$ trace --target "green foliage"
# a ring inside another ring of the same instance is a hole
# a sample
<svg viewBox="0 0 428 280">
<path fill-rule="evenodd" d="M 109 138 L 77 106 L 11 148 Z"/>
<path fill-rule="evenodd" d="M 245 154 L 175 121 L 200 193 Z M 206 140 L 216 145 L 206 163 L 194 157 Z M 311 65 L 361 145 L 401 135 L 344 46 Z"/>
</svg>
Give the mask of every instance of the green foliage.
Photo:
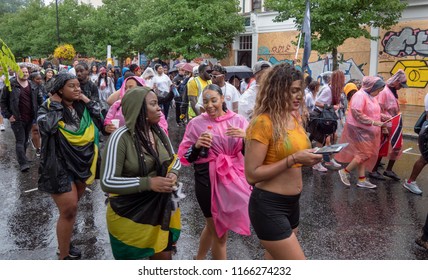
<svg viewBox="0 0 428 280">
<path fill-rule="evenodd" d="M 208 54 L 219 59 L 224 58 L 228 53 L 229 47 L 235 36 L 244 30 L 244 25 L 243 18 L 237 14 L 239 10 L 238 1 L 232 0 L 203 0 L 199 1 L 183 0 L 144 0 L 144 14 L 149 16 L 143 18 L 139 23 L 138 27 L 133 33 L 133 39 L 144 51 L 148 56 L 155 57 L 174 58 L 182 55 L 186 58 L 190 59 L 199 57 L 203 54 Z"/>
<path fill-rule="evenodd" d="M 78 55 L 105 59 L 108 45 L 112 45 L 112 54 L 121 60 L 138 52 L 144 51 L 148 56 L 165 58 L 183 55 L 188 59 L 207 54 L 220 59 L 226 56 L 230 45 L 236 35 L 244 30 L 243 18 L 237 14 L 239 9 L 237 0 L 203 0 L 199 1 L 189 0 L 104 0 L 102 6 L 97 8 L 85 4 L 81 4 L 76 0 L 64 0 L 58 2 L 58 9 L 60 44 L 69 44 L 73 45 Z M 57 35 L 56 6 L 54 1 L 47 6 L 43 0 L 5 0 L 11 3 L 15 1 L 29 1 L 24 8 L 3 15 L 0 27 L 0 33 L 17 58 L 33 57 L 44 58 L 51 57 L 58 44 Z"/>
<path fill-rule="evenodd" d="M 17 11 L 19 9 L 24 7 L 28 4 L 29 0 L 1 0 L 0 3 L 0 16 L 1 16 L 7 13 L 13 13 Z"/>
<path fill-rule="evenodd" d="M 311 21 L 312 43 L 312 49 L 322 53 L 332 52 L 344 43 L 346 39 L 364 37 L 370 39 L 377 39 L 372 37 L 366 27 L 378 27 L 386 29 L 396 24 L 407 4 L 403 1 L 397 0 L 342 0 L 338 1 L 326 0 L 311 0 Z M 305 9 L 305 1 L 301 0 L 265 0 L 265 7 L 279 12 L 279 15 L 274 20 L 278 22 L 290 19 L 294 19 L 297 29 L 301 31 Z"/>
<path fill-rule="evenodd" d="M 19 73 L 20 69 L 20 68 L 16 62 L 13 54 L 9 48 L 6 44 L 1 38 L 0 41 L 0 76 L 5 75 L 5 84 L 11 91 L 9 77 L 9 73 L 8 71 L 9 69 Z"/>
</svg>

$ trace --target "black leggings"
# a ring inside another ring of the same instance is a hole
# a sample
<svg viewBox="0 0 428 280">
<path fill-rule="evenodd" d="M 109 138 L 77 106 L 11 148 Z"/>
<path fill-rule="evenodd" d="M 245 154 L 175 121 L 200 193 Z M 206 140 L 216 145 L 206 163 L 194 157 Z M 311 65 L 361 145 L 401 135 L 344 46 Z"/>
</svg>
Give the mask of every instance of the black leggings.
<svg viewBox="0 0 428 280">
<path fill-rule="evenodd" d="M 204 163 L 202 164 L 194 164 L 195 174 L 195 194 L 199 205 L 202 211 L 205 218 L 212 218 L 211 207 L 211 187 L 209 175 L 209 163 Z"/>
</svg>

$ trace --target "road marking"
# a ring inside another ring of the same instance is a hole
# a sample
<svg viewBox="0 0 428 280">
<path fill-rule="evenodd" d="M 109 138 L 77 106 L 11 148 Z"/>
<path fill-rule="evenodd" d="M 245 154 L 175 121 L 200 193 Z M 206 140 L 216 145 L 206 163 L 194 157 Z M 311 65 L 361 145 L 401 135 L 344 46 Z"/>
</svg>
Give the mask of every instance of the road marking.
<svg viewBox="0 0 428 280">
<path fill-rule="evenodd" d="M 35 189 L 32 189 L 24 191 L 25 193 L 32 192 L 38 190 L 38 188 L 33 188 Z"/>
<path fill-rule="evenodd" d="M 404 150 L 403 149 L 403 153 L 411 155 L 420 156 L 422 155 L 420 154 L 409 152 L 410 151 L 414 148 L 409 148 Z"/>
</svg>

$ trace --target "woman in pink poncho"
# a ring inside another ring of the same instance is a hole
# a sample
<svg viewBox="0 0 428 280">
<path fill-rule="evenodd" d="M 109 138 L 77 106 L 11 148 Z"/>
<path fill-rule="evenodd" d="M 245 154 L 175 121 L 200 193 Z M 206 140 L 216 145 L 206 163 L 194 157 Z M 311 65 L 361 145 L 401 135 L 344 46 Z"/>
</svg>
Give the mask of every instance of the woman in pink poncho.
<svg viewBox="0 0 428 280">
<path fill-rule="evenodd" d="M 399 116 L 400 110 L 398 100 L 398 91 L 404 87 L 407 87 L 407 79 L 404 71 L 400 69 L 386 81 L 386 85 L 376 98 L 381 108 L 381 112 L 386 115 L 389 119 L 396 117 L 394 120 L 389 123 L 387 128 L 382 129 L 383 135 L 377 163 L 369 175 L 372 178 L 380 180 L 385 180 L 384 175 L 399 182 L 400 178 L 392 169 L 396 161 L 401 156 L 403 144 L 402 125 L 401 117 Z M 389 156 L 388 164 L 382 175 L 378 170 L 382 157 L 386 157 Z"/>
<path fill-rule="evenodd" d="M 181 162 L 185 165 L 194 164 L 195 176 L 195 191 L 198 202 L 206 219 L 206 225 L 201 235 L 198 253 L 195 259 L 204 259 L 209 249 L 211 249 L 213 259 L 226 259 L 226 251 L 227 231 L 231 230 L 242 235 L 250 235 L 250 223 L 248 215 L 248 204 L 251 188 L 246 181 L 244 173 L 244 158 L 242 153 L 244 145 L 245 130 L 248 124 L 245 118 L 227 109 L 224 102 L 224 97 L 221 90 L 217 85 L 210 84 L 203 91 L 203 105 L 206 112 L 191 120 L 188 124 L 178 152 Z M 200 151 L 208 148 L 206 158 Z"/>
<path fill-rule="evenodd" d="M 104 122 L 106 132 L 111 133 L 117 129 L 112 123 L 112 119 L 119 119 L 119 127 L 124 126 L 125 122 L 124 118 L 122 114 L 121 102 L 124 95 L 125 95 L 126 91 L 137 86 L 146 86 L 145 81 L 141 78 L 137 76 L 131 76 L 126 78 L 119 91 L 119 99 L 114 102 L 109 109 Z M 168 125 L 164 115 L 162 113 L 159 125 L 166 133 L 168 136 Z"/>
<path fill-rule="evenodd" d="M 363 188 L 376 188 L 377 186 L 368 181 L 365 176 L 365 170 L 371 170 L 376 163 L 378 155 L 380 144 L 381 127 L 387 125 L 381 121 L 381 110 L 376 97 L 386 84 L 378 77 L 364 77 L 361 89 L 353 95 L 350 109 L 340 141 L 340 143 L 348 143 L 350 144 L 335 156 L 336 160 L 349 163 L 345 168 L 338 171 L 343 184 L 350 186 L 350 172 L 357 167 L 358 173 L 358 181 L 357 186 Z"/>
</svg>

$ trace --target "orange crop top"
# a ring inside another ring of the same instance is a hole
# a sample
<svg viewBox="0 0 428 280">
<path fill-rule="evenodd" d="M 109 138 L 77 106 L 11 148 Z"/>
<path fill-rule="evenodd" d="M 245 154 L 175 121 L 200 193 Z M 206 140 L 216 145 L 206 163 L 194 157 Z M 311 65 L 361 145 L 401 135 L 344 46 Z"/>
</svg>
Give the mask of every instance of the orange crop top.
<svg viewBox="0 0 428 280">
<path fill-rule="evenodd" d="M 263 164 L 271 164 L 281 160 L 290 155 L 302 150 L 311 148 L 311 144 L 303 127 L 294 119 L 296 124 L 295 129 L 284 132 L 287 136 L 285 137 L 281 137 L 277 143 L 275 144 L 273 140 L 273 132 L 272 123 L 269 116 L 267 114 L 263 114 L 252 120 L 246 132 L 246 137 L 247 141 L 252 140 L 256 140 L 268 146 L 267 154 L 264 160 Z M 301 164 L 296 164 L 291 167 L 301 167 Z"/>
</svg>

